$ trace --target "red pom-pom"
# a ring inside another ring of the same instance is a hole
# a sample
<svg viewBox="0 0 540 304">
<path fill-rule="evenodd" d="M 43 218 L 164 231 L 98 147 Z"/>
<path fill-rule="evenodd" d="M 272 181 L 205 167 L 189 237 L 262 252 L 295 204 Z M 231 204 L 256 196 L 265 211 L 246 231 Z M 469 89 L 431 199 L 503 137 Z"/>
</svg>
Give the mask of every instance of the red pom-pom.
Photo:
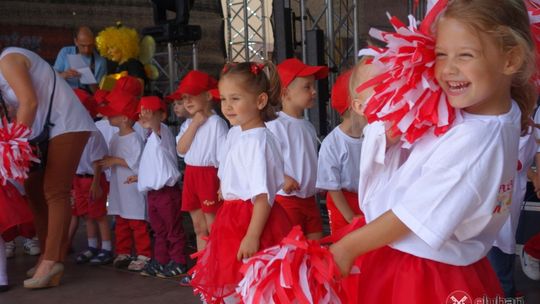
<svg viewBox="0 0 540 304">
<path fill-rule="evenodd" d="M 455 118 L 455 110 L 450 106 L 444 93 L 436 81 L 434 74 L 435 56 L 435 39 L 429 34 L 429 27 L 431 23 L 444 7 L 446 1 L 441 1 L 430 12 L 419 30 L 416 26 L 416 20 L 411 16 L 409 17 L 410 27 L 406 26 L 395 17 L 391 17 L 390 21 L 396 32 L 382 32 L 375 29 L 370 29 L 370 34 L 375 38 L 388 43 L 386 48 L 373 48 L 361 51 L 360 54 L 375 56 L 372 62 L 382 73 L 364 83 L 357 88 L 358 92 L 373 86 L 374 93 L 367 101 L 364 113 L 368 122 L 379 121 L 385 121 L 390 123 L 390 129 L 397 135 L 402 135 L 405 140 L 410 143 L 414 142 L 429 130 L 433 130 L 434 134 L 440 135 L 446 132 Z"/>
<path fill-rule="evenodd" d="M 287 237 L 283 239 L 279 245 L 268 248 L 257 254 L 248 260 L 241 269 L 244 278 L 239 284 L 237 291 L 241 296 L 244 303 L 346 303 L 346 296 L 341 284 L 339 271 L 331 253 L 326 247 L 321 246 L 319 242 L 306 240 L 299 226 L 295 226 Z"/>
<path fill-rule="evenodd" d="M 30 129 L 23 125 L 15 123 L 9 123 L 4 117 L 0 126 L 0 183 L 5 186 L 7 179 L 13 179 L 19 181 L 21 181 L 28 177 L 27 173 L 29 170 L 31 162 L 39 162 L 39 159 L 36 158 L 34 154 L 31 146 L 28 141 L 28 137 L 31 133 Z"/>
</svg>

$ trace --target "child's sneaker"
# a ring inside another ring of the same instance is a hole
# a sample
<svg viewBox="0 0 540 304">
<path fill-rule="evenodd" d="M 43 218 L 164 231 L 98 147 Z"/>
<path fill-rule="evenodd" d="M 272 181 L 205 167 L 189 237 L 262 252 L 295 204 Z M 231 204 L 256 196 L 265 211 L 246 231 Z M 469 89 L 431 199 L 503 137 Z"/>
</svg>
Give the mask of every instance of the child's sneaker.
<svg viewBox="0 0 540 304">
<path fill-rule="evenodd" d="M 15 241 L 5 242 L 5 250 L 6 258 L 12 258 L 15 256 L 15 252 L 16 246 Z"/>
<path fill-rule="evenodd" d="M 37 238 L 27 238 L 29 239 L 25 239 L 23 247 L 24 248 L 24 252 L 28 255 L 33 256 L 39 255 L 41 252 L 39 241 L 38 242 Z"/>
<path fill-rule="evenodd" d="M 522 269 L 526 276 L 533 280 L 540 280 L 540 260 L 533 257 L 528 254 L 522 248 L 521 260 L 520 258 L 521 262 Z"/>
<path fill-rule="evenodd" d="M 89 261 L 90 265 L 96 266 L 110 264 L 113 260 L 113 256 L 111 251 L 109 250 L 101 249 L 98 254 Z"/>
<path fill-rule="evenodd" d="M 130 255 L 124 254 L 120 254 L 114 259 L 113 264 L 115 268 L 127 268 L 130 264 L 132 262 L 132 258 Z"/>
<path fill-rule="evenodd" d="M 98 249 L 97 248 L 89 247 L 87 249 L 78 254 L 75 260 L 76 262 L 76 264 L 83 264 L 88 262 L 98 253 Z"/>
<path fill-rule="evenodd" d="M 140 274 L 143 276 L 154 277 L 158 276 L 163 273 L 164 267 L 156 260 L 151 260 L 148 264 L 147 262 L 145 266 L 143 269 Z"/>
<path fill-rule="evenodd" d="M 131 261 L 127 268 L 129 271 L 138 272 L 142 271 L 147 263 L 151 260 L 147 257 L 142 255 L 139 255 L 135 260 Z"/>
<path fill-rule="evenodd" d="M 175 263 L 174 261 L 170 261 L 164 268 L 164 269 L 162 273 L 158 273 L 157 276 L 161 278 L 172 278 L 181 276 L 186 275 L 187 271 L 187 267 L 185 264 Z"/>
<path fill-rule="evenodd" d="M 187 275 L 187 276 L 182 277 L 180 281 L 179 285 L 185 287 L 191 287 L 191 278 L 192 280 L 191 276 Z"/>
</svg>

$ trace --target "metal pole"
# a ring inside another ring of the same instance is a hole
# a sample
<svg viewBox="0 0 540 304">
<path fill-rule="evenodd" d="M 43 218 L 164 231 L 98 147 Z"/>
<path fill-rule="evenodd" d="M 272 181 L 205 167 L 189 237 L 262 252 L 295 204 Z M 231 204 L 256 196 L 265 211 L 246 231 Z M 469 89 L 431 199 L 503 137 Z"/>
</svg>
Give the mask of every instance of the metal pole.
<svg viewBox="0 0 540 304">
<path fill-rule="evenodd" d="M 193 70 L 198 70 L 198 43 L 196 42 L 195 41 L 192 45 L 192 54 L 193 66 Z"/>
<path fill-rule="evenodd" d="M 358 61 L 359 44 L 358 29 L 358 11 L 357 0 L 353 0 L 353 28 L 354 49 L 354 55 L 353 53 L 354 59 L 354 60 L 355 65 Z"/>
<path fill-rule="evenodd" d="M 266 61 L 268 57 L 267 54 L 268 54 L 267 49 L 267 38 L 266 21 L 267 17 L 266 16 L 265 6 L 265 2 L 264 0 L 260 0 L 261 2 L 262 7 L 261 11 L 262 17 L 261 15 L 262 29 L 263 35 L 262 39 L 263 47 L 263 52 L 262 56 L 263 62 L 265 59 Z"/>
<path fill-rule="evenodd" d="M 169 92 L 173 92 L 174 90 L 174 82 L 176 78 L 175 75 L 174 60 L 173 53 L 174 51 L 173 44 L 170 42 L 167 43 L 168 57 L 168 62 L 169 82 Z"/>
<path fill-rule="evenodd" d="M 302 50 L 302 61 L 305 62 L 307 58 L 306 41 L 306 22 L 305 24 L 306 15 L 305 0 L 301 0 L 300 2 L 301 18 L 301 36 L 302 46 L 301 44 Z"/>
<path fill-rule="evenodd" d="M 326 0 L 327 10 L 327 39 L 328 43 L 327 50 L 327 64 L 328 64 L 330 68 L 332 68 L 334 64 L 334 57 L 335 49 L 334 34 L 333 17 L 334 17 L 333 13 L 333 9 L 332 0 Z M 333 78 L 331 73 L 329 79 L 330 83 L 333 83 Z"/>
<path fill-rule="evenodd" d="M 232 0 L 227 0 L 227 29 L 228 43 L 227 47 L 228 53 L 228 57 L 229 61 L 233 61 L 233 56 L 232 51 L 233 53 L 232 42 L 232 35 L 231 33 L 232 29 L 232 25 L 231 18 L 232 20 L 231 10 Z"/>
<path fill-rule="evenodd" d="M 249 25 L 248 6 L 248 0 L 243 0 L 244 22 L 244 37 L 245 57 L 245 61 L 250 61 L 249 46 L 249 33 L 248 35 L 249 29 Z"/>
</svg>

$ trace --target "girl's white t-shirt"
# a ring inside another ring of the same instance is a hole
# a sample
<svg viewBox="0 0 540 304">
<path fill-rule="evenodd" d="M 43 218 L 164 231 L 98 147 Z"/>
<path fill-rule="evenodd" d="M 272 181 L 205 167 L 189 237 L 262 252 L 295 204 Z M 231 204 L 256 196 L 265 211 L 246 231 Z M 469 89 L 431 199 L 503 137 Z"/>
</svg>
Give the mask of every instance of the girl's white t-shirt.
<svg viewBox="0 0 540 304">
<path fill-rule="evenodd" d="M 283 186 L 283 160 L 279 146 L 277 141 L 269 130 L 265 128 L 255 128 L 249 130 L 243 131 L 237 136 L 228 138 L 227 141 L 234 141 L 229 145 L 229 149 L 219 167 L 218 173 L 221 183 L 221 192 L 225 200 L 253 200 L 257 195 L 267 193 L 269 205 L 273 205 L 276 193 Z"/>
<path fill-rule="evenodd" d="M 55 72 L 50 65 L 34 52 L 22 48 L 10 47 L 4 50 L 0 55 L 0 60 L 7 55 L 14 53 L 20 54 L 29 59 L 30 63 L 29 73 L 37 99 L 38 106 L 35 118 L 32 127 L 32 132 L 29 138 L 31 139 L 37 136 L 42 132 L 46 119 L 49 108 L 54 82 L 54 77 L 56 77 L 56 83 L 51 111 L 50 121 L 53 125 L 50 130 L 49 138 L 53 138 L 64 133 L 90 131 L 97 131 L 96 127 L 92 119 L 71 88 L 66 81 Z M 1 71 L 0 73 L 0 92 L 7 105 L 18 109 L 19 102 L 13 90 L 6 80 Z"/>
<path fill-rule="evenodd" d="M 214 113 L 198 128 L 194 138 L 189 149 L 185 155 L 179 154 L 179 156 L 184 158 L 185 163 L 188 165 L 195 166 L 218 167 L 218 151 L 225 141 L 227 136 L 228 128 L 227 124 L 221 117 Z M 193 119 L 189 118 L 182 125 L 179 133 L 176 138 L 177 143 L 184 134 L 191 123 Z"/>
<path fill-rule="evenodd" d="M 497 235 L 508 216 L 511 203 L 518 156 L 518 145 L 520 130 L 520 112 L 517 104 L 513 103 L 511 109 L 507 114 L 495 116 L 469 114 L 465 112 L 459 112 L 452 128 L 439 138 L 431 134 L 426 135 L 413 144 L 407 160 L 396 169 L 372 195 L 368 195 L 360 203 L 368 224 L 390 209 L 412 232 L 404 238 L 391 244 L 393 248 L 419 257 L 454 265 L 469 265 L 481 259 L 490 249 Z M 371 172 L 360 171 L 361 175 L 369 176 Z"/>
<path fill-rule="evenodd" d="M 326 137 L 322 142 L 319 152 L 316 188 L 324 190 L 346 190 L 352 192 L 358 192 L 359 169 L 362 144 L 362 139 L 351 137 L 345 133 L 337 125 Z"/>
<path fill-rule="evenodd" d="M 311 123 L 307 120 L 290 116 L 283 112 L 279 112 L 276 119 L 266 123 L 268 129 L 272 132 L 279 142 L 285 163 L 284 171 L 286 175 L 297 181 L 300 185 L 300 189 L 287 194 L 281 190 L 277 194 L 287 196 L 297 196 L 303 198 L 312 197 L 316 192 L 317 166 L 317 135 L 315 129 Z"/>
<path fill-rule="evenodd" d="M 113 166 L 111 170 L 111 174 L 108 211 L 110 215 L 118 215 L 126 219 L 146 220 L 146 198 L 144 194 L 138 191 L 137 183 L 125 184 L 129 176 L 138 175 L 138 171 L 140 158 L 144 145 L 142 140 L 136 132 L 132 133 L 122 136 L 117 133 L 112 136 L 110 146 L 110 155 L 124 159 L 128 165 L 128 168 L 121 166 Z"/>
</svg>

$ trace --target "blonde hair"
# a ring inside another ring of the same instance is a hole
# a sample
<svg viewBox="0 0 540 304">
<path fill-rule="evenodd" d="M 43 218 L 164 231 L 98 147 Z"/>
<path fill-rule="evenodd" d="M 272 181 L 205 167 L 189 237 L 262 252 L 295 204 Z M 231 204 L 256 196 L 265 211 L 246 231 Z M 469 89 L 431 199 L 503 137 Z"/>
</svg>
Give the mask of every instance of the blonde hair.
<svg viewBox="0 0 540 304">
<path fill-rule="evenodd" d="M 516 101 L 520 108 L 522 115 L 522 131 L 527 128 L 529 119 L 536 104 L 537 92 L 531 80 L 536 68 L 535 59 L 535 45 L 530 31 L 530 27 L 527 9 L 522 0 L 451 0 L 445 12 L 443 12 L 442 17 L 452 18 L 468 25 L 479 33 L 484 33 L 490 36 L 499 44 L 501 51 L 506 52 L 517 48 L 521 53 L 523 60 L 521 67 L 513 76 L 511 87 L 511 96 Z"/>
<path fill-rule="evenodd" d="M 220 75 L 220 80 L 226 77 L 238 77 L 241 82 L 242 87 L 247 91 L 256 95 L 263 93 L 268 94 L 268 101 L 266 105 L 261 111 L 261 117 L 264 122 L 275 119 L 277 116 L 277 112 L 281 105 L 281 82 L 275 65 L 271 61 L 266 61 L 263 63 L 251 62 L 233 63 L 229 63 L 225 65 Z"/>
<path fill-rule="evenodd" d="M 101 31 L 96 38 L 96 44 L 100 55 L 108 59 L 112 60 L 108 50 L 112 48 L 115 48 L 120 50 L 122 54 L 122 60 L 126 60 L 132 58 L 138 58 L 139 54 L 139 35 L 135 29 L 122 26 L 121 24 L 117 26 L 108 27 Z"/>
</svg>

